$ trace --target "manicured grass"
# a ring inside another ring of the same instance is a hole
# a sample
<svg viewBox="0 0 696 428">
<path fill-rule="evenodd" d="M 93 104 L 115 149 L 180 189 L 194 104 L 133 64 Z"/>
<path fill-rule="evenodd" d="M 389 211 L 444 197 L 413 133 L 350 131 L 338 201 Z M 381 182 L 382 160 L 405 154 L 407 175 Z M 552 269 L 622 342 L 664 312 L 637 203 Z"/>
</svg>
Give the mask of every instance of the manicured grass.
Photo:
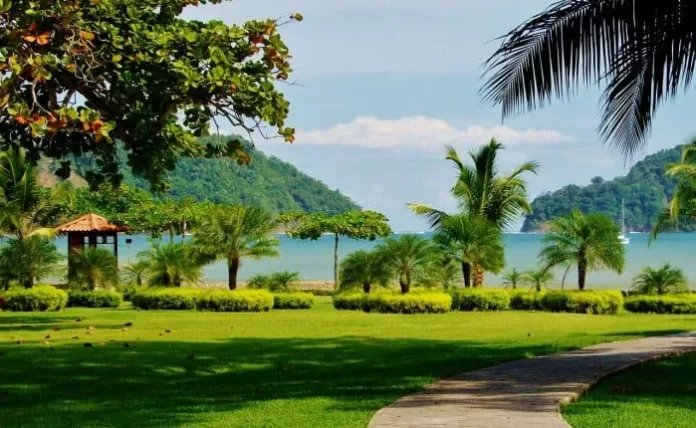
<svg viewBox="0 0 696 428">
<path fill-rule="evenodd" d="M 245 314 L 161 311 L 151 312 L 128 309 L 69 309 L 63 312 L 39 314 L 0 313 L 0 426 L 75 426 L 364 427 L 374 412 L 404 394 L 419 390 L 435 379 L 509 360 L 567 350 L 601 342 L 696 329 L 696 316 L 642 315 L 596 316 L 534 312 L 467 313 L 457 312 L 439 315 L 386 315 L 334 310 L 325 297 L 311 310 Z M 122 325 L 132 323 L 124 332 Z"/>
<path fill-rule="evenodd" d="M 687 355 L 663 361 L 647 363 L 601 382 L 578 402 L 564 408 L 563 413 L 567 421 L 575 428 L 621 427 L 644 428 L 666 427 L 675 428 L 679 427 L 690 428 L 696 426 L 696 352 Z"/>
</svg>

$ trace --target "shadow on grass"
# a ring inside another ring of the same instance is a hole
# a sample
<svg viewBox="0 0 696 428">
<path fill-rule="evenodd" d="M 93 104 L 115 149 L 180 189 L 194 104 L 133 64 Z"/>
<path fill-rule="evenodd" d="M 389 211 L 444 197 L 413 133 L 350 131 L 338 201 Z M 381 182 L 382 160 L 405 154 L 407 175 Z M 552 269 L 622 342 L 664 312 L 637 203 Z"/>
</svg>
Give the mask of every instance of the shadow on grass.
<svg viewBox="0 0 696 428">
<path fill-rule="evenodd" d="M 658 336 L 685 333 L 684 329 L 665 329 L 663 330 L 656 330 L 634 331 L 629 331 L 615 332 L 604 334 L 602 335 L 606 337 L 619 336 L 627 338 L 631 337 L 635 337 L 639 338 L 651 336 Z"/>
</svg>

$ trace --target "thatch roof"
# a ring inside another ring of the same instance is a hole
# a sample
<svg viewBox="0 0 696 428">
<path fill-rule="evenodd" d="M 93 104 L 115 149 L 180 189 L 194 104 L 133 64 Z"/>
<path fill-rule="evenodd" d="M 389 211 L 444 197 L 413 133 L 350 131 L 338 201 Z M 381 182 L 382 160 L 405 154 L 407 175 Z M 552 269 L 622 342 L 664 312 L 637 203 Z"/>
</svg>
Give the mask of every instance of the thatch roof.
<svg viewBox="0 0 696 428">
<path fill-rule="evenodd" d="M 90 213 L 59 226 L 55 228 L 58 233 L 79 232 L 126 232 L 131 229 L 126 226 L 118 225 L 110 223 L 107 219 L 98 215 Z"/>
</svg>

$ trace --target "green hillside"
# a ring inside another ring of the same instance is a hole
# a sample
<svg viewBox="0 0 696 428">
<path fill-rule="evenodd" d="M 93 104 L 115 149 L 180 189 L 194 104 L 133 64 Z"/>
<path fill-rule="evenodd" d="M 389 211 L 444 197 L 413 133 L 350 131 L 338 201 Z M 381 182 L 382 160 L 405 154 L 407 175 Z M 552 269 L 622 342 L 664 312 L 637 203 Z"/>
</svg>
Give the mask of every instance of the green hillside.
<svg viewBox="0 0 696 428">
<path fill-rule="evenodd" d="M 241 203 L 260 206 L 275 212 L 301 211 L 334 214 L 361 208 L 337 190 L 332 190 L 324 183 L 305 174 L 290 164 L 273 156 L 268 156 L 250 146 L 251 164 L 239 166 L 235 161 L 220 159 L 181 158 L 174 171 L 169 174 L 169 189 L 167 193 L 160 196 L 178 199 L 190 197 L 200 201 L 212 201 L 218 203 Z M 145 180 L 134 176 L 123 160 L 121 167 L 125 184 L 147 190 L 151 188 Z M 90 160 L 80 159 L 80 173 L 90 168 Z M 125 152 L 119 158 L 126 159 Z"/>
<path fill-rule="evenodd" d="M 544 223 L 556 217 L 566 215 L 575 207 L 585 212 L 600 212 L 610 216 L 618 221 L 620 217 L 622 198 L 625 202 L 627 230 L 636 231 L 649 231 L 666 203 L 671 198 L 676 184 L 674 180 L 665 176 L 664 172 L 667 165 L 679 161 L 681 154 L 681 146 L 650 155 L 633 166 L 625 177 L 619 177 L 606 181 L 599 177 L 593 178 L 588 186 L 570 185 L 538 197 L 532 203 L 533 215 L 527 216 L 522 228 L 523 232 L 544 230 Z"/>
</svg>

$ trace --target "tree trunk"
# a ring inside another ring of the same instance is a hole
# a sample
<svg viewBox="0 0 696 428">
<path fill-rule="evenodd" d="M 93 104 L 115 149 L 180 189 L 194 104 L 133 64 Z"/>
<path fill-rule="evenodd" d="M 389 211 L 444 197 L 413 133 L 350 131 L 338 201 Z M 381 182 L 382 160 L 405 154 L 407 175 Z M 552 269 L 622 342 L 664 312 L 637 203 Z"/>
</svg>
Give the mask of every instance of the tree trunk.
<svg viewBox="0 0 696 428">
<path fill-rule="evenodd" d="M 229 260 L 228 261 L 228 285 L 230 290 L 235 290 L 237 287 L 237 279 L 240 262 L 238 258 L 234 258 Z"/>
<path fill-rule="evenodd" d="M 339 285 L 338 278 L 338 253 L 339 241 L 339 237 L 338 233 L 335 233 L 334 246 L 334 262 L 333 266 L 334 274 L 334 290 L 337 290 Z"/>
<path fill-rule="evenodd" d="M 410 290 L 410 284 L 404 278 L 400 278 L 400 283 L 401 293 L 403 294 L 407 294 Z"/>
<path fill-rule="evenodd" d="M 586 277 L 587 267 L 587 261 L 583 253 L 578 261 L 578 284 L 579 290 L 584 290 L 585 288 Z"/>
<path fill-rule="evenodd" d="M 363 290 L 366 294 L 370 293 L 371 289 L 371 284 L 368 282 L 363 282 Z"/>
<path fill-rule="evenodd" d="M 468 263 L 462 262 L 462 268 L 464 283 L 465 287 L 467 288 L 471 287 L 471 265 Z"/>
<path fill-rule="evenodd" d="M 483 285 L 484 273 L 483 268 L 478 264 L 476 264 L 472 266 L 472 267 L 474 271 L 474 288 L 481 288 Z"/>
<path fill-rule="evenodd" d="M 29 274 L 29 276 L 25 279 L 24 284 L 25 288 L 28 289 L 33 288 L 34 284 L 34 278 L 33 274 Z"/>
</svg>

